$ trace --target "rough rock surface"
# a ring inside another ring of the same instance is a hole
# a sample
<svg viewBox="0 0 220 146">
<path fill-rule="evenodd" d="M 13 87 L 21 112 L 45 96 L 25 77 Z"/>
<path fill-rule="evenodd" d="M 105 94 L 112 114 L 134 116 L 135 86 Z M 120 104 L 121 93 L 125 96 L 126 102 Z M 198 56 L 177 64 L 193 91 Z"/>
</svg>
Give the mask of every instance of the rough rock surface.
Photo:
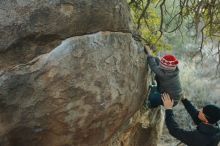
<svg viewBox="0 0 220 146">
<path fill-rule="evenodd" d="M 60 44 L 62 40 L 74 36 L 78 36 L 102 31 L 125 32 L 131 32 L 132 26 L 129 10 L 125 0 L 34 0 L 0 0 L 0 68 L 7 68 L 10 66 L 26 63 L 35 57 L 49 52 Z"/>
<path fill-rule="evenodd" d="M 125 0 L 0 0 L 0 119 L 0 145 L 3 146 L 150 146 L 155 146 L 161 128 L 161 112 L 157 109 L 154 111 L 138 111 L 142 105 L 146 91 L 147 81 L 150 76 L 146 70 L 145 65 L 145 57 L 141 43 L 134 41 L 130 32 L 133 30 L 128 7 Z"/>
<path fill-rule="evenodd" d="M 25 43 L 30 41 L 38 45 L 39 41 L 42 45 L 44 43 L 48 44 L 48 42 L 55 40 L 59 40 L 67 38 L 71 36 L 87 34 L 96 32 L 101 31 L 113 31 L 130 32 L 131 28 L 130 23 L 131 22 L 128 8 L 125 0 L 1 0 L 0 3 L 0 52 L 9 49 L 13 49 L 19 44 Z"/>
<path fill-rule="evenodd" d="M 49 53 L 42 55 L 27 63 L 15 67 L 0 73 L 0 145 L 9 146 L 79 146 L 105 145 L 117 131 L 140 107 L 143 102 L 146 85 L 146 76 L 145 61 L 142 46 L 139 42 L 134 41 L 130 33 L 99 32 L 95 34 L 75 37 L 70 38 L 62 42 L 63 43 Z"/>
<path fill-rule="evenodd" d="M 157 146 L 158 144 L 158 139 L 160 138 L 162 131 L 164 120 L 164 110 L 161 109 L 163 108 L 158 108 L 150 110 L 146 110 L 142 108 L 138 111 L 126 122 L 123 125 L 113 137 L 112 137 L 110 142 L 108 142 L 107 146 Z"/>
</svg>

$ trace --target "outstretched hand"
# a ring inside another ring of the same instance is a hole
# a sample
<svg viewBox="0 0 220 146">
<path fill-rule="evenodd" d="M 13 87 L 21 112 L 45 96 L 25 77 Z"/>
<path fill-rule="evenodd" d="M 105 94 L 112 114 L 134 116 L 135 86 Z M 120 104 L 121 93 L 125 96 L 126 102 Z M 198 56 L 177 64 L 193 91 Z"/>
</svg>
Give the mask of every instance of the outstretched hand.
<svg viewBox="0 0 220 146">
<path fill-rule="evenodd" d="M 172 109 L 174 104 L 174 101 L 170 98 L 169 94 L 165 93 L 163 95 L 162 93 L 162 98 L 163 104 L 165 109 Z"/>
<path fill-rule="evenodd" d="M 144 45 L 145 53 L 148 55 L 152 55 L 153 54 L 151 49 L 149 47 L 145 46 Z"/>
<path fill-rule="evenodd" d="M 152 51 L 152 52 L 156 52 L 157 50 L 156 46 L 155 45 L 151 45 L 150 48 Z"/>
</svg>

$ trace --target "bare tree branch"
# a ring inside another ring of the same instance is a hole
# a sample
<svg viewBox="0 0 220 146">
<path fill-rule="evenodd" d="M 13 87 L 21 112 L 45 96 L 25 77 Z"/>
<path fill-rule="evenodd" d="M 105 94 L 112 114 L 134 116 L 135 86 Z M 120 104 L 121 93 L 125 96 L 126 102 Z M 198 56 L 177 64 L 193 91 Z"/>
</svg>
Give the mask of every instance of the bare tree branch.
<svg viewBox="0 0 220 146">
<path fill-rule="evenodd" d="M 220 61 L 220 41 L 218 41 L 218 47 L 217 45 L 218 53 L 218 62 L 216 72 L 216 76 L 219 74 L 218 69 L 219 71 Z"/>
<path fill-rule="evenodd" d="M 136 0 L 132 0 L 127 4 L 131 5 L 136 2 Z"/>
<path fill-rule="evenodd" d="M 183 35 L 181 31 L 182 26 L 183 26 L 187 23 L 186 27 L 188 32 L 194 29 L 192 36 L 194 37 L 194 31 L 197 38 L 201 39 L 199 47 L 194 56 L 195 56 L 199 53 L 203 60 L 203 49 L 206 41 L 204 40 L 209 40 L 209 42 L 214 42 L 219 40 L 220 36 L 220 0 L 181 0 L 177 1 L 173 0 L 173 1 L 169 3 L 169 8 L 165 0 L 158 1 L 144 0 L 131 0 L 127 3 L 135 9 L 134 12 L 137 12 L 135 17 L 137 24 L 137 28 L 140 29 L 142 25 L 146 25 L 146 29 L 152 33 L 156 31 L 160 32 L 159 36 L 156 41 L 157 44 L 165 32 L 170 33 L 177 32 L 181 34 L 183 40 Z M 155 24 L 151 25 L 149 20 L 151 18 L 147 17 L 147 13 L 148 9 L 151 4 L 160 11 L 160 22 L 158 30 Z M 153 39 L 151 40 L 148 38 L 144 40 L 144 36 L 141 36 L 144 41 L 148 42 L 156 40 Z M 203 27 L 202 24 L 206 24 Z M 218 63 L 218 69 L 220 66 Z M 220 51 L 217 52 L 220 54 Z M 219 45 L 218 48 L 219 50 Z"/>
<path fill-rule="evenodd" d="M 164 18 L 163 9 L 164 5 L 166 0 L 163 0 L 161 4 L 160 3 L 160 8 L 161 18 L 159 32 L 160 30 L 160 35 L 157 40 L 155 44 L 159 41 L 163 34 L 163 23 L 164 19 L 163 16 Z"/>
<path fill-rule="evenodd" d="M 148 0 L 139 18 L 137 24 L 138 24 L 137 28 L 139 29 L 141 25 L 140 23 L 142 18 L 145 17 L 147 9 L 149 6 L 151 1 L 149 0 Z"/>
</svg>

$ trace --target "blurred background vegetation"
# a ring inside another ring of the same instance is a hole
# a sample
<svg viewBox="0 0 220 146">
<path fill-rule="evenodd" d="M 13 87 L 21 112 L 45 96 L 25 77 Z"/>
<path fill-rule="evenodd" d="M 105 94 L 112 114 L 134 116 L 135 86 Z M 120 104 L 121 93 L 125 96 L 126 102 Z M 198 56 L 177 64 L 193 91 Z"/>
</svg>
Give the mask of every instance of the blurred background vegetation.
<svg viewBox="0 0 220 146">
<path fill-rule="evenodd" d="M 213 55 L 212 58 L 218 58 L 215 63 L 217 67 L 219 67 L 220 61 L 219 62 L 220 54 L 220 0 L 154 0 L 127 0 L 130 7 L 133 19 L 136 25 L 135 27 L 140 32 L 139 36 L 143 42 L 147 45 L 157 45 L 158 51 L 165 50 L 173 50 L 176 55 L 180 57 L 186 58 L 186 57 L 191 59 L 199 56 L 202 61 L 204 56 Z"/>
<path fill-rule="evenodd" d="M 155 45 L 157 48 L 157 55 L 160 56 L 166 53 L 170 53 L 175 54 L 180 61 L 180 75 L 183 88 L 185 95 L 199 108 L 208 103 L 212 103 L 220 105 L 220 30 L 220 0 L 143 0 L 128 0 L 129 5 L 131 10 L 133 19 L 136 25 L 135 26 L 139 32 L 138 36 L 143 43 L 148 46 Z M 189 116 L 184 109 L 183 104 L 178 104 L 180 105 L 175 107 L 174 113 L 179 124 L 186 129 L 191 129 L 195 126 Z M 169 135 L 165 126 L 161 140 L 159 145 L 168 146 L 176 146 L 179 142 Z"/>
</svg>

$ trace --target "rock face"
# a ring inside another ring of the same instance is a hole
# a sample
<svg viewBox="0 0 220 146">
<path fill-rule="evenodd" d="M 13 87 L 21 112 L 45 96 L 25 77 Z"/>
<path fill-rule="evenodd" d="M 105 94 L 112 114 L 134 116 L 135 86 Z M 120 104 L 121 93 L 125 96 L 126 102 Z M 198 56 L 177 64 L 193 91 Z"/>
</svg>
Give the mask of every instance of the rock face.
<svg viewBox="0 0 220 146">
<path fill-rule="evenodd" d="M 1 125 L 0 136 L 4 143 L 9 142 L 9 146 L 29 146 L 38 146 L 85 145 L 100 145 L 108 140 L 126 120 L 134 114 L 143 102 L 146 87 L 145 76 L 146 74 L 144 62 L 144 55 L 140 49 L 142 45 L 133 40 L 131 34 L 119 33 L 101 32 L 96 34 L 70 38 L 62 42 L 62 44 L 49 53 L 38 57 L 27 64 L 18 66 L 8 71 L 2 72 L 0 78 L 1 108 Z"/>
<path fill-rule="evenodd" d="M 107 146 L 157 146 L 158 140 L 160 138 L 163 126 L 164 120 L 164 112 L 162 108 L 158 108 L 150 110 L 145 110 L 141 108 L 141 109 L 134 114 L 128 121 L 124 123 L 118 131 L 112 138 L 108 143 Z"/>
<path fill-rule="evenodd" d="M 39 0 L 35 1 L 21 0 L 0 0 L 0 53 L 0 68 L 6 68 L 9 66 L 28 62 L 35 57 L 41 54 L 47 53 L 59 45 L 62 41 L 69 37 L 83 35 L 101 31 L 130 32 L 132 29 L 131 21 L 128 8 L 125 0 L 49 0 Z"/>
<path fill-rule="evenodd" d="M 40 0 L 36 1 L 20 0 L 1 0 L 0 3 L 0 44 L 0 51 L 4 51 L 10 48 L 13 49 L 16 45 L 22 41 L 31 41 L 36 43 L 39 42 L 43 43 L 44 42 L 48 43 L 48 41 L 67 38 L 71 36 L 80 35 L 97 32 L 103 30 L 115 31 L 130 32 L 130 20 L 129 11 L 125 1 L 123 0 L 79 0 Z"/>
<path fill-rule="evenodd" d="M 0 75 L 0 145 L 5 146 L 122 146 L 139 146 L 156 145 L 158 126 L 162 120 L 150 120 L 156 115 L 157 119 L 162 116 L 159 111 L 148 112 L 147 116 L 142 114 L 145 112 L 138 111 L 142 105 L 145 97 L 147 82 L 149 76 L 145 66 L 145 57 L 142 44 L 134 40 L 130 32 L 132 31 L 129 12 L 125 1 L 121 0 L 58 0 L 41 0 L 37 1 L 13 0 L 0 0 Z M 143 117 L 147 123 L 148 127 L 142 128 Z"/>
</svg>

